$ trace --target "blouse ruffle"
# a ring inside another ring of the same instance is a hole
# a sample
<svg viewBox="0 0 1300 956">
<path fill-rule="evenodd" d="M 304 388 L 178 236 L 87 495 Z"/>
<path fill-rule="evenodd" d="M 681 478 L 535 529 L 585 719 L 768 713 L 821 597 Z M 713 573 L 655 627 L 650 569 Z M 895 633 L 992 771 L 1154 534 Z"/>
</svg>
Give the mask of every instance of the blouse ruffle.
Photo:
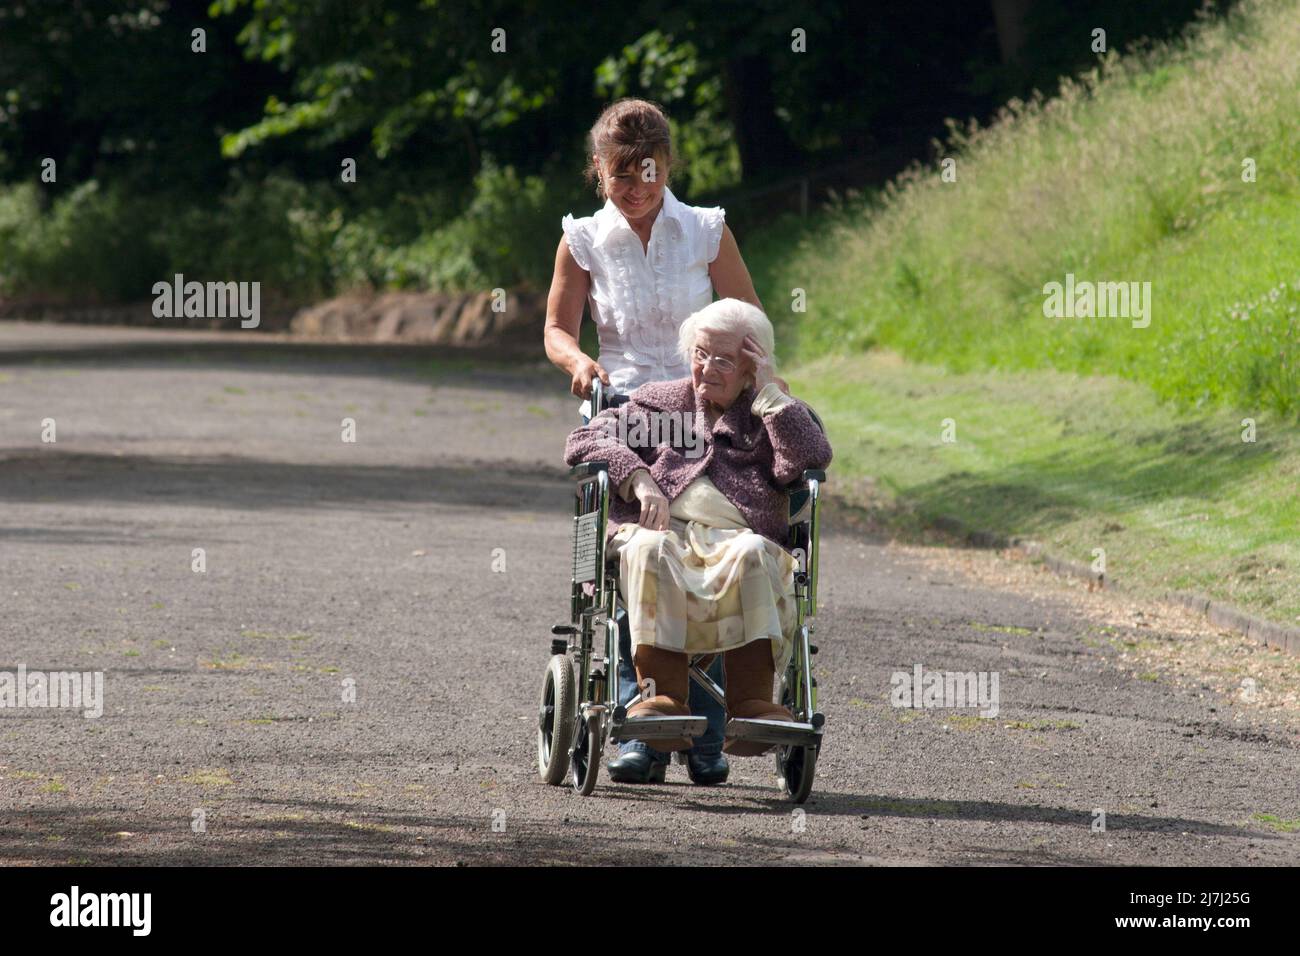
<svg viewBox="0 0 1300 956">
<path fill-rule="evenodd" d="M 595 215 L 578 219 L 568 214 L 561 219 L 564 234 L 573 258 L 591 277 L 589 296 L 599 330 L 600 360 L 619 389 L 628 391 L 644 382 L 689 375 L 689 367 L 678 353 L 678 331 L 685 318 L 711 301 L 713 292 L 707 263 L 716 257 L 725 220 L 724 209 L 687 207 L 666 191 L 666 210 L 646 250 L 610 202 Z"/>
<path fill-rule="evenodd" d="M 570 213 L 562 218 L 562 227 L 571 254 L 579 266 L 586 271 L 590 271 L 590 240 L 582 226 Z"/>
<path fill-rule="evenodd" d="M 704 228 L 706 244 L 704 259 L 708 263 L 712 263 L 718 255 L 725 222 L 725 209 L 721 207 L 710 207 L 698 209 Z"/>
</svg>

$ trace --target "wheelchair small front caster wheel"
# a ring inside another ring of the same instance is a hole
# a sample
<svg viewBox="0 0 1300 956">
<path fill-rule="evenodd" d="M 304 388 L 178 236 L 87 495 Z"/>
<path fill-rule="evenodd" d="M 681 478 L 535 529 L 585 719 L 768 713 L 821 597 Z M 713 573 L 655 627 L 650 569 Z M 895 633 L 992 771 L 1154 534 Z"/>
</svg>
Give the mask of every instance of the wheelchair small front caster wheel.
<svg viewBox="0 0 1300 956">
<path fill-rule="evenodd" d="M 795 747 L 778 747 L 776 751 L 776 768 L 782 790 L 789 800 L 797 804 L 803 804 L 811 793 L 814 779 L 817 754 L 817 747 Z"/>
<path fill-rule="evenodd" d="M 583 796 L 589 795 L 594 791 L 598 777 L 601 753 L 600 728 L 600 713 L 594 712 L 588 714 L 585 720 L 578 719 L 576 737 L 570 767 L 571 782 L 575 791 Z"/>
<path fill-rule="evenodd" d="M 537 742 L 539 775 L 549 785 L 562 785 L 569 763 L 569 754 L 576 725 L 576 686 L 570 661 L 566 655 L 558 654 L 551 657 L 548 663 L 540 698 Z"/>
</svg>

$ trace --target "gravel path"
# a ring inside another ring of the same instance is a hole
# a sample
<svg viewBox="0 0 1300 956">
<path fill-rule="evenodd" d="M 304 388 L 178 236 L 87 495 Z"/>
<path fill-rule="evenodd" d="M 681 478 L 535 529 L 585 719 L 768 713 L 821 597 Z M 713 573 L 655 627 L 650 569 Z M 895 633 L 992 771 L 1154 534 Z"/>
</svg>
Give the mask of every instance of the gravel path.
<svg viewBox="0 0 1300 956">
<path fill-rule="evenodd" d="M 855 532 L 829 508 L 816 659 L 828 731 L 813 796 L 800 814 L 778 797 L 770 757 L 735 760 L 729 786 L 696 789 L 676 765 L 662 787 L 602 783 L 590 799 L 539 783 L 534 766 L 535 697 L 549 648 L 549 625 L 566 616 L 569 492 L 558 453 L 577 412 L 558 375 L 533 361 L 482 368 L 431 350 L 301 346 L 271 337 L 0 323 L 0 670 L 103 672 L 103 716 L 42 708 L 0 709 L 0 862 L 218 864 L 486 863 L 1295 864 L 1300 860 L 1300 743 L 1295 724 L 1204 686 L 1125 666 L 1126 634 L 1158 639 L 1150 624 L 1104 628 L 1056 585 L 999 584 L 965 572 L 939 550 L 902 547 Z M 891 708 L 891 673 L 929 670 L 997 672 L 1001 711 L 989 720 L 972 710 Z M 55 419 L 57 442 L 41 443 L 42 419 Z M 340 440 L 343 418 L 356 420 L 356 443 Z M 201 547 L 207 570 L 191 569 Z"/>
</svg>

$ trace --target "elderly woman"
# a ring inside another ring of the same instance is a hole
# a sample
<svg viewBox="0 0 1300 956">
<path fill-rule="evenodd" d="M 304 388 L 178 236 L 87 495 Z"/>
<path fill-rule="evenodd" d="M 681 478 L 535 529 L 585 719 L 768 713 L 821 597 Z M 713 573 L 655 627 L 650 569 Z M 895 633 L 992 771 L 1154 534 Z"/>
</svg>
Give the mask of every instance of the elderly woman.
<svg viewBox="0 0 1300 956">
<path fill-rule="evenodd" d="M 589 132 L 587 176 L 603 205 L 593 216 L 564 216 L 547 306 L 545 345 L 547 356 L 568 375 L 574 395 L 588 399 L 595 379 L 623 394 L 649 382 L 679 379 L 689 374 L 689 365 L 678 353 L 679 325 L 716 296 L 737 298 L 762 307 L 722 208 L 693 206 L 678 200 L 667 184 L 679 166 L 668 118 L 659 106 L 642 99 L 623 98 L 604 109 Z M 728 763 L 722 752 L 725 714 L 710 695 L 693 686 L 690 701 L 694 713 L 707 718 L 709 728 L 686 756 L 687 773 L 696 785 L 719 785 L 728 779 Z M 612 780 L 629 783 L 663 782 L 668 758 L 636 740 L 624 742 L 607 766 Z M 619 699 L 635 697 L 635 675 L 626 618 L 620 618 Z M 584 354 L 578 339 L 585 306 L 590 312 L 599 340 L 599 360 Z M 725 680 L 719 661 L 711 667 L 710 676 L 720 684 Z M 583 403 L 584 416 L 590 417 L 590 403 Z"/>
<path fill-rule="evenodd" d="M 692 377 L 640 386 L 622 408 L 607 410 L 569 435 L 565 461 L 607 460 L 611 482 L 619 490 L 610 508 L 611 544 L 620 562 L 620 588 L 628 611 L 638 683 L 654 692 L 629 710 L 629 715 L 687 716 L 688 655 L 724 653 L 727 710 L 731 717 L 792 720 L 790 713 L 773 702 L 773 674 L 789 660 L 795 619 L 793 585 L 795 559 L 784 547 L 789 511 L 785 486 L 808 468 L 824 468 L 832 458 L 830 447 L 806 405 L 784 393 L 774 382 L 772 326 L 760 309 L 736 299 L 721 299 L 693 314 L 681 325 L 679 345 Z M 763 753 L 766 745 L 730 740 L 723 750 L 736 755 Z M 660 751 L 689 748 L 686 740 L 647 742 Z"/>
</svg>

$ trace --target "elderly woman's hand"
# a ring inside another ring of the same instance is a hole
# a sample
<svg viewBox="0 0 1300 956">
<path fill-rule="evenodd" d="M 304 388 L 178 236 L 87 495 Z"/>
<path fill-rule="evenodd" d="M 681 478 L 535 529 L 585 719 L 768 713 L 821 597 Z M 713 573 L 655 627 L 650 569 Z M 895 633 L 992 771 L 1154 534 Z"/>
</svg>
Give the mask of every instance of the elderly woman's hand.
<svg viewBox="0 0 1300 956">
<path fill-rule="evenodd" d="M 632 475 L 631 486 L 632 493 L 641 503 L 640 525 L 652 530 L 668 530 L 670 503 L 647 470 L 639 469 Z"/>
<path fill-rule="evenodd" d="M 776 377 L 773 372 L 770 358 L 753 335 L 747 335 L 742 345 L 742 354 L 752 362 L 755 388 L 760 391 L 768 384 L 776 383 L 784 393 L 789 394 L 789 389 L 784 380 Z"/>
</svg>

